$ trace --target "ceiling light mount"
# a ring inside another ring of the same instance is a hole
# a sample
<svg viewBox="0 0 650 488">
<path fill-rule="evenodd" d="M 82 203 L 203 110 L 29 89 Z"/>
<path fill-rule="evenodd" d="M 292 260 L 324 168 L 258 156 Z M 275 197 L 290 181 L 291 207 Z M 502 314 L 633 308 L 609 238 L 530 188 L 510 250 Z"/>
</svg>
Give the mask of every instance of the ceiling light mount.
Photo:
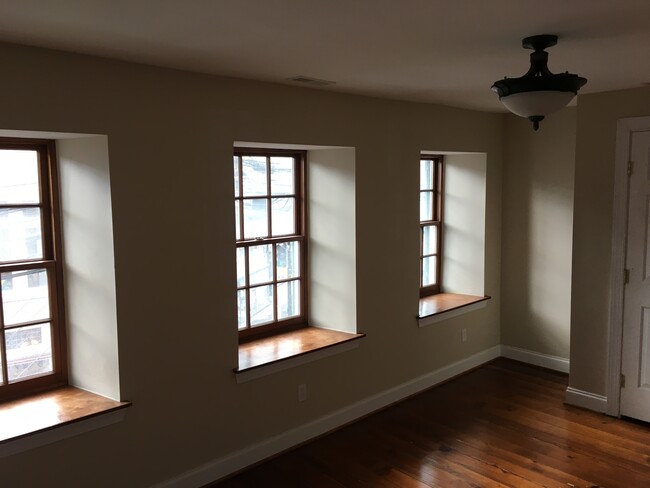
<svg viewBox="0 0 650 488">
<path fill-rule="evenodd" d="M 524 48 L 533 50 L 530 56 L 530 67 L 527 73 L 518 78 L 506 78 L 495 82 L 492 86 L 492 90 L 498 94 L 501 102 L 513 113 L 531 120 L 534 130 L 538 130 L 540 121 L 547 115 L 564 107 L 574 98 L 580 88 L 586 84 L 587 80 L 577 75 L 568 73 L 553 74 L 548 68 L 548 53 L 544 50 L 557 44 L 558 39 L 557 35 L 537 35 L 524 38 L 521 43 Z"/>
</svg>

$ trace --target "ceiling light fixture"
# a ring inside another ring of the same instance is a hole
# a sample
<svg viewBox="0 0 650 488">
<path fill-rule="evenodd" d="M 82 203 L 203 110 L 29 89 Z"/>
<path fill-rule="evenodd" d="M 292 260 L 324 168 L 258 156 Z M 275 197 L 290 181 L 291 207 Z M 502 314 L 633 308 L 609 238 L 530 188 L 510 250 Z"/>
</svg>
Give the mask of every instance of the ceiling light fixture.
<svg viewBox="0 0 650 488">
<path fill-rule="evenodd" d="M 518 78 L 505 78 L 494 83 L 491 88 L 499 95 L 499 99 L 509 111 L 519 116 L 528 118 L 533 124 L 533 130 L 538 130 L 540 121 L 547 115 L 563 108 L 576 96 L 579 89 L 586 84 L 587 79 L 567 72 L 558 74 L 554 74 L 547 68 L 548 54 L 544 49 L 556 45 L 559 38 L 555 35 L 537 35 L 524 38 L 522 42 L 523 48 L 533 50 L 530 56 L 530 68 L 526 74 Z"/>
</svg>

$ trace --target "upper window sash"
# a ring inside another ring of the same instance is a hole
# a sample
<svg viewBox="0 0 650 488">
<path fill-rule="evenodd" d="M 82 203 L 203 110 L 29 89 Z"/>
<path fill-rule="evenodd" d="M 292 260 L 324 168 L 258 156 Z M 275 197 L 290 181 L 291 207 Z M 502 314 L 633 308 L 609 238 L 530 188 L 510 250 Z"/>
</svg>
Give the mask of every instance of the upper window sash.
<svg viewBox="0 0 650 488">
<path fill-rule="evenodd" d="M 303 223 L 302 180 L 303 153 L 271 152 L 248 151 L 236 151 L 234 156 L 236 236 L 237 243 L 304 235 Z"/>
</svg>

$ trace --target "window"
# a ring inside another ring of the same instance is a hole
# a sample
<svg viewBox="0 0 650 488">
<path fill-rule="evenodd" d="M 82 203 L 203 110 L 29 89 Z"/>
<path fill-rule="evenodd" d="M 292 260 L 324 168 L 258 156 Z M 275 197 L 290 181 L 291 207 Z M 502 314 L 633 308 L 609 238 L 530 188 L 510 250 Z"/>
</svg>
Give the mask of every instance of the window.
<svg viewBox="0 0 650 488">
<path fill-rule="evenodd" d="M 305 152 L 237 148 L 234 157 L 234 168 L 237 281 L 238 327 L 241 339 L 263 335 L 275 330 L 305 325 L 306 319 L 305 213 L 304 208 L 304 174 Z"/>
<path fill-rule="evenodd" d="M 436 294 L 440 292 L 441 260 L 443 188 L 443 156 L 428 156 L 420 159 L 420 297 Z"/>
<path fill-rule="evenodd" d="M 63 326 L 62 271 L 54 142 L 20 139 L 0 139 L 0 275 L 2 285 L 0 289 L 0 401 L 6 399 L 66 384 L 66 363 Z"/>
</svg>

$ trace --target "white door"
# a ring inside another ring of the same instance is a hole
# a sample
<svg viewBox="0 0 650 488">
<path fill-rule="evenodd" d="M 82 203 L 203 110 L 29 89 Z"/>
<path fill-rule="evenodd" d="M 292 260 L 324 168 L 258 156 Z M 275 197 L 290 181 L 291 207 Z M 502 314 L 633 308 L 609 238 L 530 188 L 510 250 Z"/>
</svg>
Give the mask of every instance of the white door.
<svg viewBox="0 0 650 488">
<path fill-rule="evenodd" d="M 632 132 L 631 137 L 630 158 L 632 162 L 632 172 L 629 178 L 626 267 L 629 273 L 629 282 L 625 285 L 623 327 L 622 370 L 625 380 L 621 390 L 621 415 L 627 416 L 650 422 L 650 131 Z"/>
</svg>

